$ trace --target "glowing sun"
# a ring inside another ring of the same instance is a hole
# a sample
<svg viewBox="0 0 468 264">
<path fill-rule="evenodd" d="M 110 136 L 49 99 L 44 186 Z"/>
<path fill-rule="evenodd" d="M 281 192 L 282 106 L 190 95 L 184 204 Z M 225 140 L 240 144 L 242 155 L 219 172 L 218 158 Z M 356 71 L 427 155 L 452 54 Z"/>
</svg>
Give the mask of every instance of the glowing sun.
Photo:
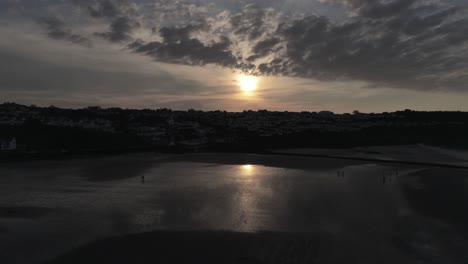
<svg viewBox="0 0 468 264">
<path fill-rule="evenodd" d="M 254 91 L 257 87 L 257 77 L 253 76 L 241 75 L 239 78 L 239 85 L 241 90 L 245 92 L 250 92 Z"/>
</svg>

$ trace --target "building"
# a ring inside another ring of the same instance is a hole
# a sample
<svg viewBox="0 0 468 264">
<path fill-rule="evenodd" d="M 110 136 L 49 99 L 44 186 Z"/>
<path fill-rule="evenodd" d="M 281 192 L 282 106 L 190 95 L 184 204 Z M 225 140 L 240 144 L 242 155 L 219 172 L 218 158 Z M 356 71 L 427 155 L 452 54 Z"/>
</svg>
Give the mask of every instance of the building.
<svg viewBox="0 0 468 264">
<path fill-rule="evenodd" d="M 17 149 L 17 144 L 16 139 L 15 137 L 12 137 L 8 138 L 0 138 L 0 151 L 13 151 Z"/>
</svg>

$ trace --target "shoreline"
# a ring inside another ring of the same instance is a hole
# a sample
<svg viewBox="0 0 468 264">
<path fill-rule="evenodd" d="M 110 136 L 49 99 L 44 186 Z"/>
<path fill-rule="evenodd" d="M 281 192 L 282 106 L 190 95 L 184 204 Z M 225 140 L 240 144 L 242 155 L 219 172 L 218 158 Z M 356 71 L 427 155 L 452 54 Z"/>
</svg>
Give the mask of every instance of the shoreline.
<svg viewBox="0 0 468 264">
<path fill-rule="evenodd" d="M 448 168 L 457 169 L 464 169 L 468 170 L 468 166 L 452 164 L 424 162 L 414 161 L 395 160 L 391 160 L 372 158 L 355 157 L 339 156 L 330 155 L 310 154 L 290 153 L 284 152 L 270 152 L 263 155 L 278 155 L 296 157 L 306 157 L 319 158 L 340 159 L 345 160 L 362 161 L 366 161 L 380 163 L 400 164 L 403 165 L 414 165 L 430 167 Z"/>
<path fill-rule="evenodd" d="M 386 158 L 357 155 L 356 148 L 344 148 L 312 149 L 308 148 L 300 149 L 295 149 L 257 150 L 253 151 L 245 150 L 238 150 L 234 151 L 224 150 L 224 151 L 208 149 L 200 151 L 180 151 L 175 149 L 135 148 L 136 149 L 116 150 L 100 150 L 92 151 L 29 153 L 14 153 L 5 157 L 0 156 L 0 163 L 21 163 L 39 161 L 51 161 L 89 159 L 143 154 L 170 155 L 175 157 L 186 155 L 200 155 L 217 153 L 226 154 L 239 154 L 269 156 L 277 156 L 311 158 L 316 158 L 340 160 L 345 160 L 361 162 L 366 162 L 390 164 L 411 165 L 439 168 L 446 168 L 468 170 L 468 162 L 431 162 L 416 160 L 409 160 L 402 158 Z M 385 147 L 401 148 L 409 146 L 414 147 L 419 145 L 410 145 L 396 146 L 390 145 Z M 387 153 L 377 153 L 381 155 Z M 313 152 L 306 152 L 311 150 Z"/>
</svg>

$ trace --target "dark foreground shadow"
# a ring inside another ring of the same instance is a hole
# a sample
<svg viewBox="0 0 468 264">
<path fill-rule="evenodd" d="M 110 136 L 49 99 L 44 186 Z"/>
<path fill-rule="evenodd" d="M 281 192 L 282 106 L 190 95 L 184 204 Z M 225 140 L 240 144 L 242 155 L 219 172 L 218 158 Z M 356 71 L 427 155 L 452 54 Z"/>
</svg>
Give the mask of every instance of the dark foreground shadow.
<svg viewBox="0 0 468 264">
<path fill-rule="evenodd" d="M 321 240 L 319 235 L 282 233 L 238 233 L 221 231 L 217 232 L 213 231 L 159 231 L 134 235 L 129 235 L 121 237 L 98 241 L 79 249 L 75 250 L 47 263 L 51 264 L 72 263 L 111 263 L 115 264 L 124 263 L 169 263 L 173 264 L 186 263 L 201 263 L 205 264 L 212 263 L 246 264 L 255 263 L 317 263 Z"/>
<path fill-rule="evenodd" d="M 24 206 L 20 207 L 0 207 L 0 218 L 19 218 L 32 219 L 41 217 L 54 211 L 53 209 L 43 207 L 27 206 Z M 1 228 L 0 231 L 1 233 Z"/>
<path fill-rule="evenodd" d="M 403 193 L 414 210 L 422 215 L 437 219 L 443 222 L 447 225 L 455 227 L 468 241 L 468 171 L 464 170 L 444 170 L 440 168 L 433 168 L 427 170 L 421 171 L 408 175 L 402 183 L 402 187 Z"/>
</svg>

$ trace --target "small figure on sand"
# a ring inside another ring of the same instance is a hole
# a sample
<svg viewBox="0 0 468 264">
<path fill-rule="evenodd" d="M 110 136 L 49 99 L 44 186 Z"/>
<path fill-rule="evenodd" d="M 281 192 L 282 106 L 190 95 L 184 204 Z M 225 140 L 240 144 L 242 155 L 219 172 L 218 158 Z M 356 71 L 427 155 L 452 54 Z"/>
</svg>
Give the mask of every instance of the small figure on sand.
<svg viewBox="0 0 468 264">
<path fill-rule="evenodd" d="M 337 177 L 345 178 L 344 177 L 344 171 L 340 170 L 338 170 L 337 173 Z"/>
<path fill-rule="evenodd" d="M 145 183 L 145 175 L 142 175 L 141 178 L 141 182 L 144 183 Z"/>
</svg>

